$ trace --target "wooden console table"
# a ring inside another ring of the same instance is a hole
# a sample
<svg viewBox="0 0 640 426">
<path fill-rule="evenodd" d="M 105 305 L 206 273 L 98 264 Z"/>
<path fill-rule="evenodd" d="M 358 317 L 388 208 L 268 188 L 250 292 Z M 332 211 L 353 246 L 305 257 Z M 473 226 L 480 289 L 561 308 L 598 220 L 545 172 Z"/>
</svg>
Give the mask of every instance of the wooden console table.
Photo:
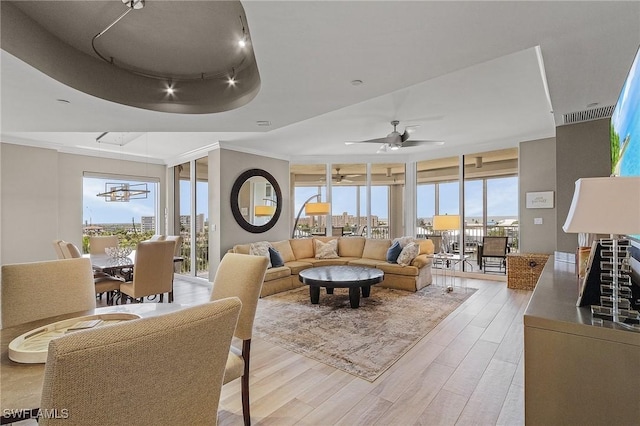
<svg viewBox="0 0 640 426">
<path fill-rule="evenodd" d="M 535 425 L 584 424 L 593 425 L 637 425 L 640 418 L 640 401 L 638 397 L 640 386 L 640 332 L 627 330 L 606 320 L 602 325 L 593 325 L 590 307 L 575 307 L 578 293 L 575 265 L 557 262 L 550 258 L 541 275 L 524 315 L 525 389 L 525 421 L 528 426 Z"/>
</svg>

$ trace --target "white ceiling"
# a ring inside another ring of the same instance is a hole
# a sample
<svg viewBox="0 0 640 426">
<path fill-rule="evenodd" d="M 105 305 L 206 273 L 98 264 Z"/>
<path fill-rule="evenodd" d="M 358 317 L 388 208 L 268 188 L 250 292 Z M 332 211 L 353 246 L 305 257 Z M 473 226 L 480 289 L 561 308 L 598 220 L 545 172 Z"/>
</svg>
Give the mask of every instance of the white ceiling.
<svg viewBox="0 0 640 426">
<path fill-rule="evenodd" d="M 588 104 L 614 105 L 640 41 L 640 2 L 521 2 L 335 1 L 257 1 L 244 4 L 262 84 L 258 97 L 245 106 L 229 112 L 198 115 L 160 113 L 120 105 L 83 94 L 52 79 L 3 51 L 1 57 L 1 129 L 3 142 L 52 147 L 62 151 L 95 155 L 128 157 L 173 164 L 216 145 L 270 155 L 298 162 L 353 161 L 383 162 L 426 159 L 517 146 L 518 142 L 554 136 L 563 114 L 586 109 Z M 391 131 L 390 119 L 400 119 L 402 125 L 421 124 L 411 138 L 444 140 L 446 145 L 408 148 L 385 154 L 376 154 L 377 144 L 345 145 L 346 141 L 384 137 Z M 106 131 L 146 132 L 143 136 L 122 147 L 98 145 L 94 138 Z M 259 120 L 271 121 L 270 128 L 256 125 Z M 353 79 L 363 80 L 362 86 L 351 85 Z"/>
</svg>

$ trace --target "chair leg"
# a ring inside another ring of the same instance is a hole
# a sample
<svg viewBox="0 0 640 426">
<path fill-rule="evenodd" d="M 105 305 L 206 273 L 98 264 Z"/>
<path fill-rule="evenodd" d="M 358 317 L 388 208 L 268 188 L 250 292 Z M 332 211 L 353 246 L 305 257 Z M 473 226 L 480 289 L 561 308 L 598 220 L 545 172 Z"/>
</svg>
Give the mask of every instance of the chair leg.
<svg viewBox="0 0 640 426">
<path fill-rule="evenodd" d="M 249 375 L 250 353 L 251 339 L 246 339 L 248 340 L 243 340 L 242 353 L 243 358 L 244 362 L 244 370 L 243 375 L 241 379 L 241 392 L 242 396 L 243 416 L 245 426 L 250 426 L 251 424 L 250 412 L 249 395 Z"/>
<path fill-rule="evenodd" d="M 163 302 L 164 294 L 165 293 L 161 293 L 160 295 L 159 293 L 159 302 L 161 303 Z"/>
</svg>

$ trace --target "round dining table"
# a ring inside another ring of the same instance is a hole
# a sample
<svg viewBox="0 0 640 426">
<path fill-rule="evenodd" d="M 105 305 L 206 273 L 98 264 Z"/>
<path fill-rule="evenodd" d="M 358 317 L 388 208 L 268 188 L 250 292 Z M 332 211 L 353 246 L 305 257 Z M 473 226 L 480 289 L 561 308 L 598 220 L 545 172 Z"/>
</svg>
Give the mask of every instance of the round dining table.
<svg viewBox="0 0 640 426">
<path fill-rule="evenodd" d="M 111 313 L 130 313 L 137 314 L 142 318 L 151 317 L 179 310 L 188 306 L 172 303 L 139 303 L 104 307 L 56 316 L 18 325 L 0 330 L 1 338 L 0 383 L 0 407 L 2 411 L 0 418 L 0 425 L 24 419 L 37 414 L 40 403 L 45 366 L 45 363 L 33 364 L 13 362 L 9 357 L 9 345 L 16 338 L 34 329 L 67 319 L 92 315 Z"/>
</svg>

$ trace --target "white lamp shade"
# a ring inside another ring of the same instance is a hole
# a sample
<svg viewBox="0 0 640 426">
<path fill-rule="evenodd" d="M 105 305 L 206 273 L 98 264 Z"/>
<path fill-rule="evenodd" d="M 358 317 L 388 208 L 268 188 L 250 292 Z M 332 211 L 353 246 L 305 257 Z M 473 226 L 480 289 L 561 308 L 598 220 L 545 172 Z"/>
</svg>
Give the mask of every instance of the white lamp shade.
<svg viewBox="0 0 640 426">
<path fill-rule="evenodd" d="M 574 194 L 567 218 L 563 228 L 566 233 L 593 233 L 622 235 L 627 234 L 640 234 L 640 177 L 604 177 L 602 178 L 582 178 L 576 181 Z"/>
<path fill-rule="evenodd" d="M 307 203 L 305 206 L 305 213 L 307 216 L 322 215 L 327 215 L 331 212 L 330 203 L 316 202 L 318 203 Z"/>
<path fill-rule="evenodd" d="M 435 215 L 433 218 L 433 229 L 438 231 L 442 231 L 459 229 L 460 225 L 460 215 Z"/>
</svg>

